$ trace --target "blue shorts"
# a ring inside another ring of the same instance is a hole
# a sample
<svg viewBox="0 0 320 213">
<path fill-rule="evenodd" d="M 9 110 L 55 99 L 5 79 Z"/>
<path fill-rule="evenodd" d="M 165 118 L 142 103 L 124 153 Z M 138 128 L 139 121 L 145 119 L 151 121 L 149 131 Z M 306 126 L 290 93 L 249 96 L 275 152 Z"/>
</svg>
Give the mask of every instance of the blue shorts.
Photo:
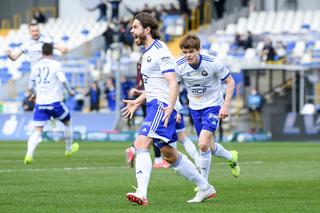
<svg viewBox="0 0 320 213">
<path fill-rule="evenodd" d="M 176 127 L 175 125 L 176 131 L 177 132 L 181 132 L 185 131 L 185 128 L 184 117 L 181 113 L 180 116 L 181 114 L 181 119 L 180 123 L 178 122 L 176 122 Z"/>
<path fill-rule="evenodd" d="M 35 126 L 44 126 L 47 120 L 48 121 L 52 117 L 59 120 L 63 122 L 66 121 L 70 120 L 70 113 L 68 109 L 64 103 L 62 102 L 54 102 L 54 103 L 46 105 L 41 105 L 37 104 L 35 105 L 34 116 L 34 122 Z"/>
<path fill-rule="evenodd" d="M 170 143 L 176 143 L 178 141 L 178 137 L 177 133 L 185 131 L 185 127 L 184 118 L 182 114 L 180 114 L 181 118 L 180 124 L 179 122 L 176 122 L 175 130 L 176 130 L 171 139 L 169 142 Z M 172 147 L 176 147 L 176 144 L 172 144 Z"/>
<path fill-rule="evenodd" d="M 177 137 L 176 134 L 175 130 L 176 120 L 176 111 L 173 111 L 169 119 L 168 126 L 164 127 L 164 123 L 162 120 L 164 114 L 163 107 L 167 106 L 168 105 L 164 103 L 155 99 L 146 104 L 147 109 L 146 118 L 145 116 L 144 122 L 139 131 L 139 135 L 149 136 L 147 137 L 153 138 L 153 142 L 158 148 L 162 148 L 163 146 L 168 145 L 168 143 L 174 142 L 176 141 L 172 141 L 173 137 Z"/>
<path fill-rule="evenodd" d="M 220 108 L 222 108 L 219 106 L 213 106 L 215 107 L 210 107 L 200 110 L 196 110 L 190 109 L 190 113 L 192 118 L 194 122 L 194 124 L 198 137 L 200 134 L 201 130 L 207 130 L 211 132 L 214 132 L 217 128 L 219 124 L 219 116 L 218 118 Z"/>
</svg>

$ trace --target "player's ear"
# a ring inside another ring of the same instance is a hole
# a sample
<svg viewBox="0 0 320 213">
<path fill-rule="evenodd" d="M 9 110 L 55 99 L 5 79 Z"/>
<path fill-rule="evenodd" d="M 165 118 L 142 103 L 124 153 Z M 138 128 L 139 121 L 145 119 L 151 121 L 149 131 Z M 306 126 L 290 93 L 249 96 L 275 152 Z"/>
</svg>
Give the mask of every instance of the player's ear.
<svg viewBox="0 0 320 213">
<path fill-rule="evenodd" d="M 145 33 L 151 33 L 151 28 L 149 26 L 145 28 Z"/>
</svg>

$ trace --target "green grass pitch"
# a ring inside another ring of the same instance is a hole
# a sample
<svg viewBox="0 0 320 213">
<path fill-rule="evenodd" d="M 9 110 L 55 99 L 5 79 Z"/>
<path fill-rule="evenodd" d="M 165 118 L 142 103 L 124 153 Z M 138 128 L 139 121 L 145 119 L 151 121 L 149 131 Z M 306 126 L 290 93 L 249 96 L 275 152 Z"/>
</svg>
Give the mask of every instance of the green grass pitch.
<svg viewBox="0 0 320 213">
<path fill-rule="evenodd" d="M 171 169 L 152 170 L 148 193 L 149 205 L 145 207 L 134 205 L 127 201 L 125 194 L 133 190 L 132 185 L 136 185 L 134 169 L 127 168 L 124 156 L 124 150 L 131 143 L 100 143 L 84 142 L 80 143 L 80 152 L 68 159 L 64 157 L 64 143 L 43 143 L 39 145 L 34 158 L 34 163 L 30 165 L 23 165 L 23 159 L 26 149 L 26 142 L 0 142 L 0 212 L 118 212 L 167 212 L 280 212 L 320 212 L 320 143 L 259 143 L 225 144 L 225 148 L 238 150 L 241 169 L 241 175 L 239 179 L 234 179 L 225 161 L 214 157 L 209 181 L 214 184 L 217 191 L 217 197 L 198 204 L 188 204 L 186 201 L 196 195 L 193 191 L 194 185 L 178 175 Z"/>
</svg>

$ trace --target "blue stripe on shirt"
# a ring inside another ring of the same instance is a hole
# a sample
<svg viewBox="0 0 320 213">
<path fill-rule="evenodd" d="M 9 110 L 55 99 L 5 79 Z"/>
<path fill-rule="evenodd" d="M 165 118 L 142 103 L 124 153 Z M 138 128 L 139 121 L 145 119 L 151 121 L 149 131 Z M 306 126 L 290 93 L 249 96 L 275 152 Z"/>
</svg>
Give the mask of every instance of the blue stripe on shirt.
<svg viewBox="0 0 320 213">
<path fill-rule="evenodd" d="M 186 60 L 184 56 L 183 58 L 179 59 L 176 63 L 179 63 Z"/>
<path fill-rule="evenodd" d="M 186 61 L 187 60 L 184 60 L 176 62 L 177 66 L 184 64 Z"/>
<path fill-rule="evenodd" d="M 156 41 L 155 45 L 156 43 L 158 47 L 159 46 L 161 49 L 162 47 L 161 43 L 157 40 Z"/>
<path fill-rule="evenodd" d="M 162 74 L 170 72 L 175 72 L 175 69 L 170 69 L 162 71 Z"/>
<path fill-rule="evenodd" d="M 223 79 L 220 80 L 223 81 L 230 75 L 230 71 Z"/>
</svg>

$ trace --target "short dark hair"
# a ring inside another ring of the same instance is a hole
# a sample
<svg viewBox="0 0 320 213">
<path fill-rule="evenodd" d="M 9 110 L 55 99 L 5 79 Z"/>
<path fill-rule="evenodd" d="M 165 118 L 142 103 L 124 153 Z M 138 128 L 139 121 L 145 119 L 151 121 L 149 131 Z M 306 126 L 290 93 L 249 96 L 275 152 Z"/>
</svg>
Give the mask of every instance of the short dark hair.
<svg viewBox="0 0 320 213">
<path fill-rule="evenodd" d="M 199 37 L 193 34 L 188 34 L 181 40 L 179 45 L 180 49 L 194 49 L 199 50 L 200 48 L 200 44 L 201 42 Z"/>
<path fill-rule="evenodd" d="M 151 14 L 144 12 L 140 12 L 142 13 L 138 13 L 134 18 L 134 19 L 138 20 L 141 24 L 143 28 L 151 27 L 150 28 L 151 35 L 153 39 L 160 39 L 161 37 L 158 31 L 158 22 Z"/>
<path fill-rule="evenodd" d="M 42 47 L 42 53 L 43 55 L 48 56 L 53 55 L 53 44 L 49 43 L 44 43 Z"/>
</svg>

